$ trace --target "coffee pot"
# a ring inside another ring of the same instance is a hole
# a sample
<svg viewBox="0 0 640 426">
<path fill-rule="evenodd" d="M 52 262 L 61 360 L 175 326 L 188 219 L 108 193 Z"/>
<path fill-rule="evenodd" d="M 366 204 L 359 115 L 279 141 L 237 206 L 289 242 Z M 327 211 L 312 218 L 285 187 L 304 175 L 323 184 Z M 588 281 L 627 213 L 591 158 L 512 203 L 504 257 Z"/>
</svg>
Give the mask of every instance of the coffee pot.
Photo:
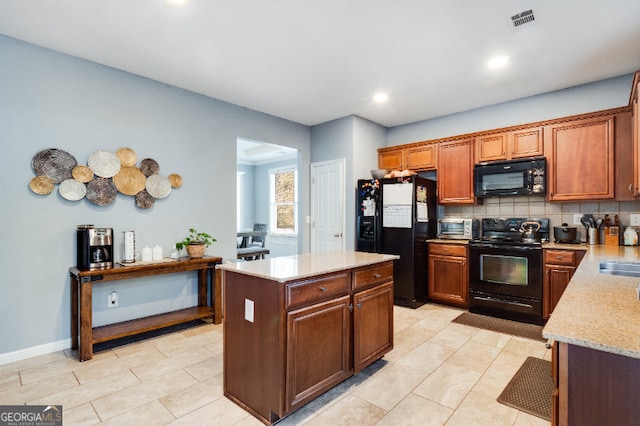
<svg viewBox="0 0 640 426">
<path fill-rule="evenodd" d="M 81 269 L 103 269 L 113 267 L 113 232 L 112 228 L 96 228 L 92 225 L 79 225 L 76 232 L 77 248 L 77 267 Z"/>
<path fill-rule="evenodd" d="M 528 221 L 522 223 L 519 231 L 523 234 L 522 237 L 522 241 L 526 243 L 534 243 L 540 241 L 539 231 L 540 227 L 540 223 L 532 221 Z"/>
</svg>

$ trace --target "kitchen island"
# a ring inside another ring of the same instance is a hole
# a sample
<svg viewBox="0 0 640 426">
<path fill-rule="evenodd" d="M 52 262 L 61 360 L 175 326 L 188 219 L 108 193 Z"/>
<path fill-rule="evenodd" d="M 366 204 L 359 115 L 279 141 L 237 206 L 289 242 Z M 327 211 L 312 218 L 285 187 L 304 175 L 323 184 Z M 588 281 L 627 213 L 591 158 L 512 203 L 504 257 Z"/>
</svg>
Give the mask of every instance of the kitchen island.
<svg viewBox="0 0 640 426">
<path fill-rule="evenodd" d="M 257 261 L 230 263 L 217 266 L 222 270 L 224 322 L 224 394 L 267 425 L 276 422 L 377 360 L 393 348 L 393 262 L 398 256 L 370 253 L 339 251 L 271 258 Z"/>
<path fill-rule="evenodd" d="M 640 304 L 636 292 L 640 279 L 599 273 L 599 266 L 601 261 L 638 262 L 640 248 L 596 245 L 581 247 L 586 249 L 586 254 L 554 310 L 543 331 L 543 336 L 554 341 L 553 359 L 554 385 L 552 424 L 566 425 L 571 424 L 589 425 L 614 424 L 635 424 L 640 416 Z"/>
</svg>

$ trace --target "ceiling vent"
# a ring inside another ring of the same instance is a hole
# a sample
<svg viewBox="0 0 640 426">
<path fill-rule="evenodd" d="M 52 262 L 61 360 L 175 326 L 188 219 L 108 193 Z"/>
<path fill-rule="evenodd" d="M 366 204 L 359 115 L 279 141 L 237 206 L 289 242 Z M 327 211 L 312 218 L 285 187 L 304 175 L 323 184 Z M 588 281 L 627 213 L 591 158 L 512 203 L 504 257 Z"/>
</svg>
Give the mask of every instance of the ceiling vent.
<svg viewBox="0 0 640 426">
<path fill-rule="evenodd" d="M 513 29 L 518 29 L 524 26 L 524 25 L 533 23 L 535 21 L 535 17 L 533 12 L 530 8 L 529 10 L 523 11 L 514 15 L 510 16 L 510 21 Z"/>
</svg>

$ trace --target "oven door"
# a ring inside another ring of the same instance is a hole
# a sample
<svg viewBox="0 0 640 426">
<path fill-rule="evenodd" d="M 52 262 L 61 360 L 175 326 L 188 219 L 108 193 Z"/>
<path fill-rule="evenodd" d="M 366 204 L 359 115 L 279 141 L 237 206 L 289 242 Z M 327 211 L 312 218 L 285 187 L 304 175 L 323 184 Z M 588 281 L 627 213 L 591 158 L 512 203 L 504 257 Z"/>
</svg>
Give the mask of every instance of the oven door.
<svg viewBox="0 0 640 426">
<path fill-rule="evenodd" d="M 520 321 L 535 323 L 542 323 L 542 251 L 541 247 L 515 246 L 496 246 L 489 244 L 475 244 L 470 246 L 469 256 L 470 274 L 470 311 Z"/>
</svg>

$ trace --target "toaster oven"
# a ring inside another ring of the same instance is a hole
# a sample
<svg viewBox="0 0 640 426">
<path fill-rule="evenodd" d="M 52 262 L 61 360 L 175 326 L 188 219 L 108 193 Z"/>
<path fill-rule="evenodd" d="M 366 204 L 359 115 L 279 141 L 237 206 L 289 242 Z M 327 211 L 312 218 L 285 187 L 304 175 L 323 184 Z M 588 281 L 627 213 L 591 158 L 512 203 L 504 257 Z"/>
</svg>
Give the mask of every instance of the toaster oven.
<svg viewBox="0 0 640 426">
<path fill-rule="evenodd" d="M 446 217 L 437 219 L 437 237 L 444 239 L 464 239 L 468 240 L 480 238 L 480 224 L 478 219 Z"/>
</svg>

